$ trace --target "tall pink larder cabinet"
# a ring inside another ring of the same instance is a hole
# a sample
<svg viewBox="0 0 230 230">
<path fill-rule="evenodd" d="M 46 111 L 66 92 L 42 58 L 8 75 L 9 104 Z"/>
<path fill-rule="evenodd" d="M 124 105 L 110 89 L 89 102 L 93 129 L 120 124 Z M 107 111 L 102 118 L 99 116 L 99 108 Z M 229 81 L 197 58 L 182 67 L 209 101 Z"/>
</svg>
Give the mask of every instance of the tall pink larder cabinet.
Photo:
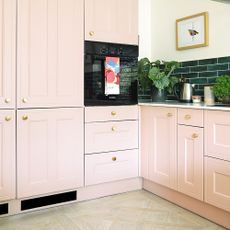
<svg viewBox="0 0 230 230">
<path fill-rule="evenodd" d="M 73 189 L 83 186 L 83 36 L 83 4 L 83 0 L 60 0 L 56 1 L 44 0 L 18 0 L 18 15 L 17 22 L 18 26 L 17 47 L 17 103 L 18 107 L 17 124 L 18 127 L 17 132 L 18 145 L 17 158 L 17 168 L 18 182 L 17 184 L 18 198 L 40 195 Z"/>
<path fill-rule="evenodd" d="M 16 0 L 0 0 L 0 202 L 8 200 L 15 198 L 15 130 L 15 114 L 14 110 L 15 102 L 15 55 L 16 23 Z"/>
</svg>

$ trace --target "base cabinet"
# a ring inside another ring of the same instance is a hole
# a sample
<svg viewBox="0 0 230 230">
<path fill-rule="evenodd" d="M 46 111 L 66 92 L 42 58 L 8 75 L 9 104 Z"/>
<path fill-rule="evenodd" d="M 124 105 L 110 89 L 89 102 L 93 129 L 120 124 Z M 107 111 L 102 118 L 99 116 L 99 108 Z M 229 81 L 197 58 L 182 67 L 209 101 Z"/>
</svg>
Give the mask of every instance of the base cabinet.
<svg viewBox="0 0 230 230">
<path fill-rule="evenodd" d="M 61 191 L 69 189 L 74 189 L 83 186 L 83 109 L 66 109 L 26 110 L 18 111 L 18 127 L 17 131 L 18 147 L 18 178 L 17 197 L 20 198 Z"/>
<path fill-rule="evenodd" d="M 203 200 L 203 128 L 189 126 L 179 125 L 178 128 L 178 191 L 195 198 L 199 200 Z"/>
<path fill-rule="evenodd" d="M 0 202 L 12 199 L 16 198 L 15 197 L 15 143 L 15 112 L 13 111 L 8 110 L 4 110 L 0 111 Z"/>
<path fill-rule="evenodd" d="M 141 109 L 141 146 L 142 156 L 141 173 L 143 177 L 147 179 L 173 189 L 177 188 L 177 170 L 176 136 L 177 131 L 176 116 L 176 109 L 172 108 L 151 107 L 143 106 Z"/>
<path fill-rule="evenodd" d="M 209 157 L 205 157 L 205 179 L 206 177 L 205 184 L 205 202 L 206 202 L 220 208 L 230 212 L 230 162 Z"/>
</svg>

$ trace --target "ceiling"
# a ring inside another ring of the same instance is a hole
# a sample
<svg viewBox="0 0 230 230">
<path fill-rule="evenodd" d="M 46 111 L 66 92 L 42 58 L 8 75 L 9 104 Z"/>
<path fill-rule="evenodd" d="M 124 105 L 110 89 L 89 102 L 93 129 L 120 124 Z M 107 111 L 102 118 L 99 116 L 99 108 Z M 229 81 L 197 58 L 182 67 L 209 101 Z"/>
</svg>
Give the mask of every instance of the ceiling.
<svg viewBox="0 0 230 230">
<path fill-rule="evenodd" d="M 230 4 L 230 0 L 211 0 L 214 1 L 222 3 Z"/>
</svg>

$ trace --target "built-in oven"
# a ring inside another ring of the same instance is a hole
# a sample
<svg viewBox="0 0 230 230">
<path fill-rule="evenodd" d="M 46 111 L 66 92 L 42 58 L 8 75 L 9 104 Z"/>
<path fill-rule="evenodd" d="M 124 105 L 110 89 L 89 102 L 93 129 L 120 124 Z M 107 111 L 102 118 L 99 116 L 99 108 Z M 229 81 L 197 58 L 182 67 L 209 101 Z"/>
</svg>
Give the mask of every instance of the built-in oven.
<svg viewBox="0 0 230 230">
<path fill-rule="evenodd" d="M 114 105 L 128 105 L 137 104 L 137 96 L 138 98 L 137 89 L 137 73 L 138 51 L 138 46 L 134 45 L 129 45 L 99 42 L 85 41 L 84 66 L 84 102 L 85 106 Z"/>
</svg>

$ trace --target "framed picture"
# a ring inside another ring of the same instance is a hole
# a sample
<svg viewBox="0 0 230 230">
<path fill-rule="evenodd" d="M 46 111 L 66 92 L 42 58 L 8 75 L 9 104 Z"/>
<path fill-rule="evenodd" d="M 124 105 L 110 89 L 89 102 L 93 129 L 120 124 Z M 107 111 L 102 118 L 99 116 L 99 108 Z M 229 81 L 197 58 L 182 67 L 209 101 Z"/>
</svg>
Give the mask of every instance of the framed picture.
<svg viewBox="0 0 230 230">
<path fill-rule="evenodd" d="M 186 49 L 195 48 L 206 46 L 208 46 L 208 12 L 203 12 L 201 13 L 186 17 L 176 20 L 176 46 L 177 50 L 182 50 Z"/>
</svg>

